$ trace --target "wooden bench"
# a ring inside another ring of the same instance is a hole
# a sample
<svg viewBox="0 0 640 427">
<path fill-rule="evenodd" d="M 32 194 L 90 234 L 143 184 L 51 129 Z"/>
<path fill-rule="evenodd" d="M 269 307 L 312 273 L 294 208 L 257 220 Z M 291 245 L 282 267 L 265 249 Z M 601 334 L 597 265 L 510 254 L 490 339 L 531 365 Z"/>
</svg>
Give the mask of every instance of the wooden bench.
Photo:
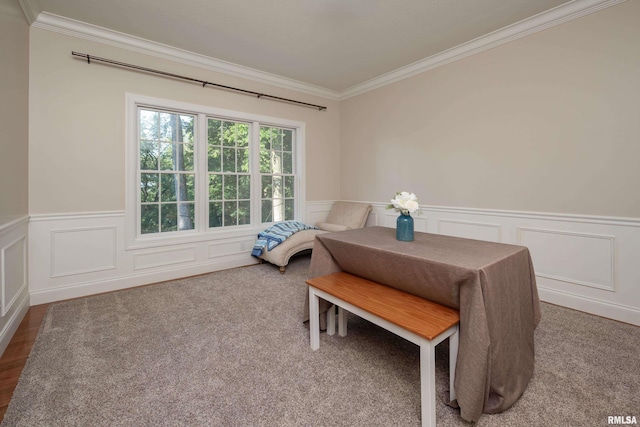
<svg viewBox="0 0 640 427">
<path fill-rule="evenodd" d="M 340 336 L 347 336 L 347 327 L 345 310 L 365 319 L 420 346 L 421 404 L 422 426 L 436 426 L 435 402 L 435 346 L 450 336 L 450 401 L 455 400 L 454 382 L 459 338 L 458 330 L 459 318 L 458 311 L 390 287 L 344 272 L 338 272 L 310 279 L 306 282 L 309 286 L 310 338 L 311 349 L 317 350 L 320 344 L 319 311 L 319 297 L 334 304 L 327 314 L 327 335 L 335 335 L 335 306 L 338 306 L 338 328 Z"/>
</svg>

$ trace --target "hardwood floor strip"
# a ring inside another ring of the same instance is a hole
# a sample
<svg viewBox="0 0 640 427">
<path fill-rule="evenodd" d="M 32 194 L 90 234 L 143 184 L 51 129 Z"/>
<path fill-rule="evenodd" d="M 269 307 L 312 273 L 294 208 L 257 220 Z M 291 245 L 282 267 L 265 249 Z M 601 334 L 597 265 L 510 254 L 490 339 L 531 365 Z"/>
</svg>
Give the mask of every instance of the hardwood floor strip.
<svg viewBox="0 0 640 427">
<path fill-rule="evenodd" d="M 38 333 L 40 326 L 50 304 L 44 304 L 30 307 L 0 359 L 0 422 L 3 419 L 14 391 L 32 348 Z"/>
</svg>

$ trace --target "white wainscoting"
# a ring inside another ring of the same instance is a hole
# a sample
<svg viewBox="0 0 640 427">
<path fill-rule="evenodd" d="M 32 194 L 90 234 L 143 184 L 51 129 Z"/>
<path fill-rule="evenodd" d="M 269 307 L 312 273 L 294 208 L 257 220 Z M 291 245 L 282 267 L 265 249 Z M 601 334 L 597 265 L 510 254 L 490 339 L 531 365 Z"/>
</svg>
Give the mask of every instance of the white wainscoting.
<svg viewBox="0 0 640 427">
<path fill-rule="evenodd" d="M 258 230 L 248 229 L 202 238 L 194 242 L 177 242 L 144 248 L 126 249 L 124 211 L 110 212 L 82 213 L 31 216 L 29 223 L 29 291 L 33 305 L 79 297 L 226 269 L 254 264 L 258 261 L 250 255 Z M 305 222 L 312 224 L 325 219 L 334 201 L 309 203 L 305 211 Z"/>
<path fill-rule="evenodd" d="M 256 260 L 249 255 L 257 233 L 254 229 L 242 231 L 231 238 L 223 238 L 214 241 L 204 240 L 187 243 L 175 243 L 145 248 L 125 249 L 125 218 L 123 212 L 101 212 L 83 214 L 33 215 L 29 223 L 29 289 L 33 305 L 95 294 L 230 268 L 254 264 Z"/>
<path fill-rule="evenodd" d="M 640 258 L 640 218 L 619 218 L 527 212 L 519 212 L 422 206 L 420 214 L 415 215 L 415 230 L 432 233 L 527 246 L 531 253 L 541 300 L 555 304 L 633 324 L 640 325 L 640 270 L 637 265 Z M 385 204 L 371 203 L 374 208 L 367 224 L 394 227 L 398 214 L 385 209 Z"/>
<path fill-rule="evenodd" d="M 0 222 L 0 355 L 6 348 L 29 307 L 27 256 L 27 249 L 28 217 L 24 216 Z"/>
<path fill-rule="evenodd" d="M 640 326 L 640 270 L 636 266 L 640 249 L 640 219 L 453 208 L 432 206 L 423 206 L 420 214 L 415 216 L 415 230 L 527 246 L 532 255 L 540 297 L 544 301 L 634 324 Z M 250 254 L 255 238 L 255 230 L 242 234 L 228 235 L 206 240 L 140 249 L 125 250 L 123 212 L 104 212 L 91 214 L 49 215 L 32 216 L 29 222 L 29 288 L 32 305 L 120 289 L 256 263 Z M 395 227 L 396 213 L 386 209 L 383 203 L 371 203 L 373 208 L 366 226 L 377 225 Z M 307 202 L 305 209 L 305 222 L 312 224 L 325 219 L 334 201 Z M 13 236 L 5 245 L 16 242 L 18 237 Z"/>
</svg>

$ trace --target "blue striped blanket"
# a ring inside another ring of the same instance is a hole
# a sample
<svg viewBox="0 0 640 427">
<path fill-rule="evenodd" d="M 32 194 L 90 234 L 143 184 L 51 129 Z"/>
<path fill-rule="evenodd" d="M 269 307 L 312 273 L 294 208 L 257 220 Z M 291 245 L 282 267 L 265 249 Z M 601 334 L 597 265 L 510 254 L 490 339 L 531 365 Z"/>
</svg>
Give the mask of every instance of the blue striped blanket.
<svg viewBox="0 0 640 427">
<path fill-rule="evenodd" d="M 255 243 L 252 251 L 252 255 L 257 257 L 261 255 L 266 247 L 268 251 L 270 251 L 289 237 L 299 231 L 310 229 L 318 229 L 317 227 L 309 225 L 296 221 L 283 221 L 273 225 L 258 234 L 258 238 Z"/>
</svg>

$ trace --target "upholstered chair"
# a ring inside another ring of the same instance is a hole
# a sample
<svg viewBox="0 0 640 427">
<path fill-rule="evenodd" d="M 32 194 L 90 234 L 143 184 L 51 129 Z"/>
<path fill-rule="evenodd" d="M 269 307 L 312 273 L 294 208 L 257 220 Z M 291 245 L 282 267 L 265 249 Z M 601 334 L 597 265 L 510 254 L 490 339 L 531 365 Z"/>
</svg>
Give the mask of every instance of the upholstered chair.
<svg viewBox="0 0 640 427">
<path fill-rule="evenodd" d="M 282 274 L 284 274 L 289 261 L 291 257 L 303 251 L 312 249 L 316 235 L 323 233 L 341 231 L 349 229 L 360 228 L 364 227 L 371 209 L 370 205 L 365 203 L 341 201 L 336 201 L 333 205 L 325 221 L 316 223 L 317 229 L 302 230 L 292 235 L 283 242 L 270 251 L 266 248 L 259 257 L 261 261 L 266 261 L 279 267 Z"/>
</svg>

